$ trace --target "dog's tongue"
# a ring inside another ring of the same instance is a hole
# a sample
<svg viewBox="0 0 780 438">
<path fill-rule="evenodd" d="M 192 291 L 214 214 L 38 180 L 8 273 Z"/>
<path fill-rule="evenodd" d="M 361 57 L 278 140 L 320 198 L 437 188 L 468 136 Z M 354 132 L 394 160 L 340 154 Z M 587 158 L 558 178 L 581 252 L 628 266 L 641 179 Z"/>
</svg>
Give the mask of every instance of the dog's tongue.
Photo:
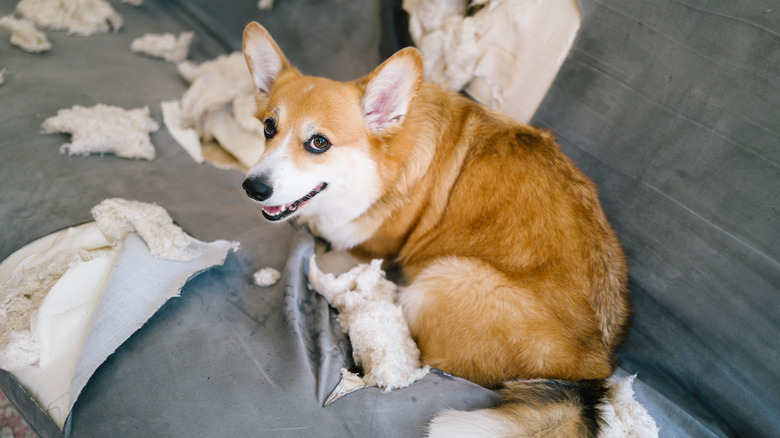
<svg viewBox="0 0 780 438">
<path fill-rule="evenodd" d="M 263 210 L 270 215 L 274 215 L 278 213 L 282 208 L 282 206 L 262 206 Z"/>
</svg>

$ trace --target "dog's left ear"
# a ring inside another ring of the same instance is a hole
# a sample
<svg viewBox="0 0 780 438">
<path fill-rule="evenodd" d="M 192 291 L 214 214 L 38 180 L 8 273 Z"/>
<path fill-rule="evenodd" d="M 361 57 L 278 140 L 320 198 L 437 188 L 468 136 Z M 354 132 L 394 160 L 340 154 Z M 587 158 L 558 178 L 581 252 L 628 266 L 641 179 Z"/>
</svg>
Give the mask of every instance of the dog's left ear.
<svg viewBox="0 0 780 438">
<path fill-rule="evenodd" d="M 384 132 L 388 129 L 401 124 L 418 92 L 422 82 L 423 66 L 421 55 L 416 49 L 410 47 L 401 50 L 385 61 L 364 78 L 365 88 L 361 104 L 363 109 L 366 120 L 371 130 L 378 133 Z"/>
<path fill-rule="evenodd" d="M 243 36 L 243 52 L 254 82 L 260 94 L 270 95 L 271 90 L 276 79 L 283 70 L 289 68 L 293 68 L 277 44 L 263 26 L 256 22 L 251 22 L 246 26 Z"/>
</svg>

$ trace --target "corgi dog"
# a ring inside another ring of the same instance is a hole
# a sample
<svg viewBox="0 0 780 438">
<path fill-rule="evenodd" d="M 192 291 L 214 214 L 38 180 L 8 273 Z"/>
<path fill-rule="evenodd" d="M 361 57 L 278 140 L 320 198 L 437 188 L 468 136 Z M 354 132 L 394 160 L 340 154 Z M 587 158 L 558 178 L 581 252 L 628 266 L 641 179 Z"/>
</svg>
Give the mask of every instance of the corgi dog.
<svg viewBox="0 0 780 438">
<path fill-rule="evenodd" d="M 398 297 L 424 363 L 490 388 L 502 388 L 503 401 L 498 407 L 471 412 L 448 411 L 435 417 L 427 429 L 428 436 L 596 436 L 600 427 L 597 405 L 605 394 L 604 380 L 615 371 L 615 349 L 626 334 L 630 311 L 625 256 L 601 208 L 595 185 L 561 151 L 549 132 L 528 126 L 423 80 L 423 65 L 417 49 L 403 48 L 363 78 L 346 82 L 304 75 L 289 62 L 269 33 L 257 22 L 245 28 L 242 48 L 256 87 L 257 117 L 264 126 L 267 148 L 242 185 L 249 197 L 258 202 L 266 220 L 280 222 L 296 218 L 338 250 L 347 250 L 360 259 L 382 258 L 399 266 L 405 283 Z"/>
</svg>

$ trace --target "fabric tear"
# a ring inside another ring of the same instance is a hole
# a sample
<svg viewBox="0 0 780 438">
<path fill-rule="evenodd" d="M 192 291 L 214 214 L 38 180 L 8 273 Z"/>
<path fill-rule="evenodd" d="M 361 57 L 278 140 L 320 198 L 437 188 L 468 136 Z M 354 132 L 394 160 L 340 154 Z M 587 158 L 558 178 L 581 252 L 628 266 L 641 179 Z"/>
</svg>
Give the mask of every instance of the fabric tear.
<svg viewBox="0 0 780 438">
<path fill-rule="evenodd" d="M 226 241 L 202 242 L 188 235 L 174 223 L 165 210 L 157 205 L 115 198 L 103 201 L 91 210 L 96 221 L 53 233 L 35 241 L 15 252 L 0 264 L 0 368 L 9 370 L 61 428 L 82 388 L 100 364 L 153 315 L 171 297 L 177 296 L 188 279 L 213 266 L 223 263 L 228 252 L 239 247 L 238 243 Z"/>
<path fill-rule="evenodd" d="M 0 354 L 0 369 L 12 370 L 38 363 L 40 347 L 37 336 L 33 336 L 31 318 L 40 306 L 53 286 L 57 283 L 65 272 L 100 254 L 92 251 L 76 250 L 67 250 L 57 254 L 47 262 L 16 273 L 2 285 L 5 295 L 0 302 Z"/>
<path fill-rule="evenodd" d="M 33 317 L 46 298 L 49 292 L 67 271 L 95 258 L 105 256 L 110 249 L 110 245 L 95 227 L 93 232 L 81 226 L 55 233 L 28 246 L 31 252 L 29 256 L 12 255 L 1 264 L 0 275 L 0 369 L 13 370 L 35 364 L 39 361 L 40 346 L 33 322 Z M 69 243 L 73 241 L 81 242 L 76 246 Z"/>
</svg>

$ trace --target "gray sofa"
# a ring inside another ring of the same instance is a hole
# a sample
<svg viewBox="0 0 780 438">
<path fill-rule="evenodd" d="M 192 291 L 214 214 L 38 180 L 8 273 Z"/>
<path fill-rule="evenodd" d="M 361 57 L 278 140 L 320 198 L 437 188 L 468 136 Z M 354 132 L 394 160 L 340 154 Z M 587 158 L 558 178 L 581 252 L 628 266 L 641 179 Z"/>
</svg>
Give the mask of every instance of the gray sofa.
<svg viewBox="0 0 780 438">
<path fill-rule="evenodd" d="M 57 230 L 91 220 L 89 209 L 107 197 L 123 197 L 162 205 L 182 228 L 201 240 L 227 239 L 241 242 L 243 249 L 230 255 L 224 265 L 197 276 L 99 368 L 78 399 L 64 433 L 76 437 L 99 436 L 336 436 L 375 437 L 422 436 L 424 426 L 439 409 L 472 409 L 497 403 L 496 393 L 436 371 L 409 388 L 384 394 L 370 387 L 323 407 L 323 402 L 339 379 L 339 368 L 351 366 L 350 347 L 326 302 L 305 286 L 304 263 L 315 243 L 306 230 L 266 224 L 241 189 L 243 174 L 194 163 L 163 127 L 151 136 L 158 153 L 154 161 L 132 161 L 109 156 L 72 157 L 57 152 L 66 136 L 40 134 L 40 124 L 61 108 L 104 103 L 131 108 L 149 105 L 154 119 L 161 121 L 159 101 L 180 97 L 187 87 L 172 64 L 134 54 L 128 48 L 132 39 L 146 33 L 195 31 L 190 60 L 202 61 L 239 49 L 242 29 L 250 19 L 263 22 L 292 61 L 305 73 L 345 80 L 364 75 L 404 41 L 396 2 L 362 1 L 277 0 L 272 11 L 258 11 L 256 0 L 146 0 L 141 8 L 113 2 L 125 21 L 122 31 L 85 38 L 47 31 L 53 45 L 51 52 L 32 56 L 9 45 L 6 31 L 0 29 L 0 68 L 7 68 L 6 83 L 0 87 L 0 216 L 0 260 L 32 240 Z M 660 436 L 778 436 L 780 432 L 780 211 L 780 7 L 773 1 L 579 0 L 583 21 L 572 51 L 532 122 L 553 129 L 561 146 L 598 185 L 603 205 L 627 252 L 634 305 L 633 327 L 618 355 L 622 373 L 639 373 L 634 390 L 660 426 Z M 9 374 L 0 372 L 0 387 L 42 437 L 63 435 Z M 251 284 L 251 273 L 267 265 L 283 272 L 282 281 L 263 290 Z M 0 3 L 0 16 L 11 12 L 15 2 Z"/>
</svg>

